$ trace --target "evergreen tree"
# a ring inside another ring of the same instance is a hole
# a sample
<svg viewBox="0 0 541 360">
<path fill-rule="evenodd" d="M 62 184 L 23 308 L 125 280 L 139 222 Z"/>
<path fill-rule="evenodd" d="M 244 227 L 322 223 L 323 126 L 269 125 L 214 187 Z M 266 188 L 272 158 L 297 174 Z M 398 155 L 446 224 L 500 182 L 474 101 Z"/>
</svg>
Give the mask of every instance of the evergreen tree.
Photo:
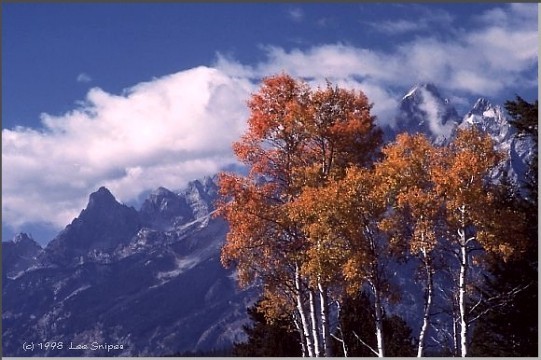
<svg viewBox="0 0 541 360">
<path fill-rule="evenodd" d="M 512 101 L 505 101 L 505 107 L 512 119 L 510 122 L 518 131 L 519 136 L 526 136 L 528 135 L 534 137 L 537 146 L 538 122 L 538 103 L 537 99 L 534 103 L 529 103 L 519 96 L 516 96 L 516 100 Z"/>
<path fill-rule="evenodd" d="M 384 320 L 383 324 L 386 349 L 386 356 L 393 357 L 412 357 L 416 355 L 414 340 L 412 336 L 412 329 L 407 324 L 404 319 L 397 315 L 393 315 L 388 317 L 384 315 Z"/>
<path fill-rule="evenodd" d="M 374 311 L 374 302 L 371 298 L 368 292 L 363 291 L 358 293 L 354 296 L 350 296 L 344 299 L 339 318 L 339 327 L 335 334 L 335 339 L 341 339 L 334 341 L 334 347 L 333 352 L 338 356 L 344 356 L 344 345 L 342 341 L 345 342 L 348 357 L 372 357 L 377 356 L 377 341 L 374 329 L 375 316 Z M 385 356 L 392 357 L 410 357 L 415 355 L 415 346 L 411 328 L 407 324 L 402 318 L 396 315 L 389 316 L 383 311 L 383 329 L 385 349 Z"/>
<path fill-rule="evenodd" d="M 530 163 L 525 186 L 526 192 L 526 199 L 520 198 L 518 193 L 510 185 L 505 183 L 499 196 L 500 206 L 504 208 L 513 208 L 521 212 L 525 221 L 524 232 L 515 234 L 517 240 L 526 243 L 524 252 L 512 258 L 508 262 L 494 261 L 491 267 L 491 276 L 487 276 L 486 286 L 484 290 L 486 298 L 496 299 L 491 310 L 477 325 L 473 337 L 472 354 L 478 356 L 538 356 L 538 216 L 538 197 L 537 193 L 538 183 L 537 171 L 538 117 L 538 102 L 530 104 L 517 96 L 516 101 L 507 101 L 505 105 L 512 118 L 511 124 L 516 127 L 518 137 L 531 136 L 535 144 L 534 155 Z"/>
<path fill-rule="evenodd" d="M 280 357 L 301 356 L 301 349 L 299 345 L 300 341 L 298 332 L 296 332 L 291 321 L 283 317 L 270 321 L 265 315 L 260 307 L 261 301 L 259 301 L 247 310 L 252 324 L 243 326 L 243 328 L 248 337 L 247 341 L 243 343 L 235 343 L 233 350 L 233 356 L 250 357 Z"/>
<path fill-rule="evenodd" d="M 527 197 L 537 210 L 538 186 L 538 124 L 539 120 L 538 115 L 538 103 L 537 99 L 534 103 L 529 103 L 524 100 L 520 96 L 516 96 L 516 100 L 512 101 L 506 101 L 505 107 L 511 117 L 510 124 L 517 129 L 517 137 L 529 137 L 534 141 L 533 155 L 530 161 L 528 170 L 526 174 L 526 178 L 524 186 L 527 192 Z"/>
</svg>

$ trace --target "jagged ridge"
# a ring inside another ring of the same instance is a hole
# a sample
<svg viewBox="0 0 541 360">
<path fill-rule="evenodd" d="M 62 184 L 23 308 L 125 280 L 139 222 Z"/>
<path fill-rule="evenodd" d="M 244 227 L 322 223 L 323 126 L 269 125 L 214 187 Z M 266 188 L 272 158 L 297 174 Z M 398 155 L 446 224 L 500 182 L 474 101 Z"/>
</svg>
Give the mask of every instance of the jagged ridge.
<svg viewBox="0 0 541 360">
<path fill-rule="evenodd" d="M 211 177 L 191 182 L 186 189 L 175 193 L 161 187 L 151 194 L 139 212 L 118 202 L 107 189 L 102 188 L 90 195 L 88 205 L 44 250 L 38 249 L 39 260 L 33 268 L 24 268 L 25 264 L 20 261 L 18 267 L 24 269 L 12 277 L 17 268 L 8 262 L 8 275 L 3 283 L 3 340 L 4 354 L 12 356 L 25 356 L 18 339 L 33 339 L 36 334 L 48 339 L 71 339 L 78 343 L 104 342 L 111 344 L 123 344 L 123 348 L 111 353 L 68 349 L 43 352 L 39 356 L 112 356 L 152 356 L 228 347 L 245 337 L 241 326 L 247 322 L 246 308 L 255 300 L 255 289 L 239 291 L 232 270 L 225 270 L 220 263 L 219 252 L 227 231 L 227 224 L 221 219 L 210 219 L 218 188 Z M 31 240 L 17 238 L 6 244 L 8 248 Z"/>
</svg>

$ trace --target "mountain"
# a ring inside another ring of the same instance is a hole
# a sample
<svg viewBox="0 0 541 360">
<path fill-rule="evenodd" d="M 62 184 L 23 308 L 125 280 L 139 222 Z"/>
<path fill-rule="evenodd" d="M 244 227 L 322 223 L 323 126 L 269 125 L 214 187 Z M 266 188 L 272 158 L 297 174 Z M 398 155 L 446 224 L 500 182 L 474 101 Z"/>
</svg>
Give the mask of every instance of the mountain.
<svg viewBox="0 0 541 360">
<path fill-rule="evenodd" d="M 500 179 L 505 175 L 511 183 L 518 187 L 525 178 L 528 164 L 532 157 L 535 144 L 530 137 L 517 137 L 515 128 L 510 125 L 509 120 L 503 108 L 499 105 L 493 105 L 487 99 L 479 98 L 471 109 L 464 117 L 458 128 L 465 128 L 473 126 L 489 134 L 495 143 L 495 148 L 500 151 L 505 155 L 506 159 L 495 169 L 491 175 L 493 179 Z"/>
<path fill-rule="evenodd" d="M 144 202 L 141 208 L 141 218 L 145 226 L 165 230 L 170 229 L 196 219 L 205 217 L 214 211 L 214 202 L 217 197 L 218 188 L 215 182 L 217 177 L 206 177 L 201 180 L 196 180 L 188 183 L 187 188 L 177 193 L 161 187 L 152 192 Z"/>
<path fill-rule="evenodd" d="M 442 144 L 452 136 L 453 132 L 460 122 L 460 118 L 455 109 L 447 98 L 442 97 L 439 91 L 434 84 L 428 83 L 424 83 L 415 86 L 407 92 L 400 102 L 394 122 L 394 126 L 384 128 L 384 131 L 386 140 L 393 140 L 397 134 L 404 132 L 413 133 L 423 133 L 434 142 L 438 144 Z"/>
<path fill-rule="evenodd" d="M 145 200 L 141 208 L 141 217 L 142 221 L 145 226 L 158 229 L 167 230 L 183 224 L 184 223 L 194 220 L 192 209 L 189 206 L 185 198 L 179 196 L 170 190 L 160 187 L 149 195 L 148 199 Z"/>
<path fill-rule="evenodd" d="M 393 125 L 383 126 L 385 141 L 393 141 L 399 133 L 421 133 L 425 135 L 434 143 L 440 145 L 445 144 L 453 138 L 457 129 L 462 129 L 473 126 L 489 134 L 495 143 L 495 148 L 503 153 L 505 158 L 490 175 L 494 181 L 500 181 L 504 175 L 516 188 L 520 188 L 522 181 L 524 181 L 528 163 L 532 157 L 534 146 L 533 140 L 528 137 L 519 138 L 515 136 L 516 131 L 511 125 L 504 109 L 499 105 L 492 104 L 488 99 L 482 98 L 477 99 L 470 110 L 464 116 L 460 117 L 450 100 L 442 96 L 440 92 L 434 84 L 428 83 L 423 83 L 415 86 L 406 93 L 399 103 Z"/>
<path fill-rule="evenodd" d="M 431 84 L 423 84 L 412 88 L 402 99 L 397 110 L 396 125 L 386 127 L 384 137 L 388 140 L 392 140 L 401 132 L 424 134 L 436 144 L 445 144 L 454 138 L 457 130 L 474 127 L 488 134 L 494 142 L 494 147 L 504 155 L 503 159 L 490 174 L 490 180 L 497 183 L 505 179 L 519 191 L 525 178 L 529 163 L 535 151 L 534 141 L 529 137 L 517 137 L 515 128 L 510 124 L 508 116 L 502 106 L 491 103 L 487 98 L 478 98 L 468 112 L 461 119 L 450 102 L 441 96 L 437 88 Z M 393 285 L 402 290 L 400 301 L 389 304 L 385 310 L 389 313 L 402 315 L 412 329 L 420 329 L 421 325 L 422 304 L 426 295 L 419 290 L 415 269 L 421 265 L 414 259 L 410 259 L 405 263 L 395 263 L 391 261 L 386 267 Z M 440 347 L 444 344 L 450 344 L 454 330 L 453 309 L 448 305 L 453 303 L 453 285 L 455 281 L 449 272 L 439 271 L 434 274 L 434 291 L 433 308 L 437 309 L 431 316 L 431 322 L 437 331 L 433 331 L 427 341 L 427 356 L 431 346 Z M 439 266 L 447 270 L 457 263 L 453 257 L 447 258 L 438 258 Z M 480 265 L 470 264 L 471 277 L 481 278 L 486 275 Z"/>
<path fill-rule="evenodd" d="M 102 187 L 90 195 L 87 207 L 54 239 L 49 243 L 40 259 L 42 263 L 49 265 L 68 266 L 101 256 L 107 256 L 119 245 L 129 242 L 141 227 L 141 223 L 138 212 L 134 208 L 118 203 L 106 187 Z"/>
<path fill-rule="evenodd" d="M 107 189 L 101 188 L 90 196 L 87 207 L 42 251 L 26 252 L 37 258 L 33 267 L 25 268 L 22 264 L 16 276 L 8 276 L 3 283 L 3 340 L 4 356 L 155 356 L 194 351 L 205 351 L 230 347 L 232 342 L 244 340 L 243 326 L 247 320 L 246 310 L 256 298 L 256 289 L 238 290 L 233 270 L 225 270 L 220 263 L 220 248 L 227 232 L 227 224 L 221 219 L 212 217 L 217 187 L 212 178 L 206 178 L 201 181 L 194 181 L 185 189 L 176 193 L 161 187 L 152 193 L 139 211 L 119 203 Z M 21 338 L 30 341 L 48 340 L 65 342 L 63 348 L 31 353 L 23 352 Z M 4 259 L 13 258 L 22 251 L 15 253 L 13 244 L 28 243 L 31 239 L 8 242 L 9 253 Z M 92 349 L 93 342 L 118 346 L 110 351 Z M 88 345 L 88 349 L 68 349 L 70 345 Z"/>
<path fill-rule="evenodd" d="M 514 129 L 510 124 L 501 106 L 497 105 L 492 105 L 486 98 L 479 98 L 475 103 L 472 108 L 464 117 L 459 127 L 474 126 L 478 128 L 479 130 L 487 132 L 495 141 L 500 149 L 504 149 L 515 133 Z"/>
<path fill-rule="evenodd" d="M 20 233 L 15 236 L 12 241 L 2 243 L 2 273 L 3 279 L 10 277 L 15 277 L 29 268 L 37 264 L 38 262 L 38 256 L 41 254 L 42 250 L 41 246 L 30 236 L 25 233 Z"/>
</svg>

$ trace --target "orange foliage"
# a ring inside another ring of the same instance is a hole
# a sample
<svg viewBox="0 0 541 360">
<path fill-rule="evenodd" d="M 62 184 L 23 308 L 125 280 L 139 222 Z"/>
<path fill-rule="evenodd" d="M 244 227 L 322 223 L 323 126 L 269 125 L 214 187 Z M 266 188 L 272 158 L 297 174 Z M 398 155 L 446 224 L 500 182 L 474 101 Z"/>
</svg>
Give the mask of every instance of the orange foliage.
<svg viewBox="0 0 541 360">
<path fill-rule="evenodd" d="M 377 197 L 377 180 L 370 169 L 352 167 L 347 169 L 344 178 L 331 180 L 324 186 L 316 188 L 308 188 L 293 202 L 289 208 L 290 217 L 301 226 L 308 239 L 309 245 L 303 267 L 303 273 L 313 282 L 317 279 L 325 284 L 345 282 L 357 290 L 364 279 L 373 275 L 374 265 L 377 261 L 378 252 L 376 235 L 372 232 L 377 230 L 375 221 L 383 216 L 385 209 L 385 204 L 382 199 Z"/>
<path fill-rule="evenodd" d="M 429 252 L 436 246 L 435 224 L 438 218 L 440 204 L 440 200 L 434 192 L 434 188 L 430 177 L 434 161 L 437 155 L 437 149 L 421 134 L 414 135 L 400 134 L 394 143 L 387 146 L 383 150 L 384 158 L 376 167 L 375 172 L 382 183 L 380 196 L 386 197 L 386 202 L 392 206 L 394 211 L 381 221 L 380 228 L 388 232 L 391 237 L 391 243 L 398 248 L 403 248 L 407 244 L 412 253 Z M 409 224 L 411 228 L 407 228 L 405 224 Z"/>
<path fill-rule="evenodd" d="M 438 147 L 433 145 L 422 135 L 399 135 L 396 141 L 383 149 L 384 159 L 376 165 L 375 171 L 382 184 L 381 195 L 387 194 L 387 202 L 393 207 L 393 212 L 380 223 L 381 228 L 389 233 L 394 244 L 405 242 L 412 253 L 431 252 L 437 244 L 438 238 L 447 238 L 452 241 L 456 236 L 457 229 L 469 229 L 469 237 L 474 238 L 485 250 L 509 256 L 513 247 L 508 244 L 510 240 L 510 229 L 517 231 L 521 221 L 506 209 L 502 209 L 496 204 L 493 187 L 487 182 L 489 173 L 501 161 L 502 155 L 494 150 L 494 144 L 489 136 L 474 128 L 458 130 L 455 140 L 447 146 Z M 505 226 L 501 226 L 503 219 L 507 220 Z"/>
<path fill-rule="evenodd" d="M 364 94 L 333 87 L 329 84 L 323 89 L 311 90 L 308 85 L 285 74 L 265 78 L 259 91 L 252 96 L 248 103 L 250 113 L 247 132 L 232 146 L 237 158 L 250 168 L 247 177 L 230 174 L 222 174 L 219 181 L 221 198 L 217 213 L 228 221 L 230 228 L 221 256 L 222 263 L 226 266 L 236 264 L 241 285 L 247 285 L 259 276 L 270 290 L 279 284 L 283 287 L 291 286 L 291 280 L 295 265 L 299 265 L 304 275 L 319 280 L 323 276 L 330 282 L 330 269 L 342 257 L 340 248 L 334 245 L 331 239 L 316 243 L 322 229 L 299 220 L 300 215 L 313 220 L 317 212 L 311 212 L 310 188 L 316 191 L 328 182 L 345 177 L 347 167 L 369 165 L 377 157 L 376 150 L 381 142 L 381 131 L 374 126 L 374 117 L 369 114 L 371 106 Z M 325 189 L 327 196 L 332 196 L 332 189 Z M 283 298 L 287 292 L 275 290 Z"/>
</svg>

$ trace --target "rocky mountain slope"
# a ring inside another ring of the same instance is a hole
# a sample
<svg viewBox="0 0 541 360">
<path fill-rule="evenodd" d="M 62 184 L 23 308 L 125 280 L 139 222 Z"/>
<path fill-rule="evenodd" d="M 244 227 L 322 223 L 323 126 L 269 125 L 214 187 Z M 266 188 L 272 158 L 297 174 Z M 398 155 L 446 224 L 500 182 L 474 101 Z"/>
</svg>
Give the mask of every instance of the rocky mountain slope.
<svg viewBox="0 0 541 360">
<path fill-rule="evenodd" d="M 219 251 L 227 231 L 227 225 L 223 220 L 211 218 L 217 188 L 212 178 L 189 183 L 188 188 L 178 193 L 161 188 L 152 193 L 139 212 L 118 202 L 107 189 L 101 188 L 90 196 L 88 206 L 42 251 L 28 236 L 20 235 L 12 242 L 4 243 L 4 260 L 3 303 L 3 348 L 6 356 L 156 356 L 181 352 L 224 348 L 243 338 L 242 326 L 247 320 L 246 309 L 255 297 L 254 289 L 240 290 L 236 285 L 233 271 L 222 268 L 219 259 Z M 63 349 L 34 350 L 31 354 L 22 350 L 23 341 L 31 342 L 48 341 L 64 342 Z M 92 349 L 93 344 L 120 345 L 112 350 Z M 71 343 L 74 347 L 87 345 L 88 349 L 69 349 Z"/>
<path fill-rule="evenodd" d="M 435 143 L 442 144 L 449 140 L 452 136 L 455 129 L 460 122 L 460 118 L 456 110 L 452 105 L 449 99 L 442 97 L 439 91 L 434 84 L 428 83 L 424 83 L 415 86 L 403 97 L 399 104 L 394 122 L 394 126 L 384 128 L 385 136 L 387 140 L 393 139 L 397 134 L 405 132 L 414 133 L 418 132 L 424 134 Z"/>
<path fill-rule="evenodd" d="M 501 179 L 503 175 L 507 176 L 510 182 L 518 187 L 524 179 L 526 174 L 527 166 L 532 157 L 535 144 L 531 138 L 527 137 L 516 137 L 516 129 L 511 126 L 504 109 L 499 105 L 493 105 L 486 99 L 480 98 L 476 102 L 471 110 L 464 116 L 463 120 L 458 127 L 463 128 L 474 126 L 490 135 L 494 141 L 496 149 L 502 152 L 506 158 L 493 172 L 492 177 L 495 179 Z"/>
<path fill-rule="evenodd" d="M 37 242 L 35 242 L 27 233 L 21 233 L 16 235 L 13 240 L 2 244 L 3 255 L 2 256 L 2 277 L 4 282 L 9 277 L 15 277 L 28 269 L 37 263 L 38 257 L 41 253 L 42 249 Z"/>
</svg>

